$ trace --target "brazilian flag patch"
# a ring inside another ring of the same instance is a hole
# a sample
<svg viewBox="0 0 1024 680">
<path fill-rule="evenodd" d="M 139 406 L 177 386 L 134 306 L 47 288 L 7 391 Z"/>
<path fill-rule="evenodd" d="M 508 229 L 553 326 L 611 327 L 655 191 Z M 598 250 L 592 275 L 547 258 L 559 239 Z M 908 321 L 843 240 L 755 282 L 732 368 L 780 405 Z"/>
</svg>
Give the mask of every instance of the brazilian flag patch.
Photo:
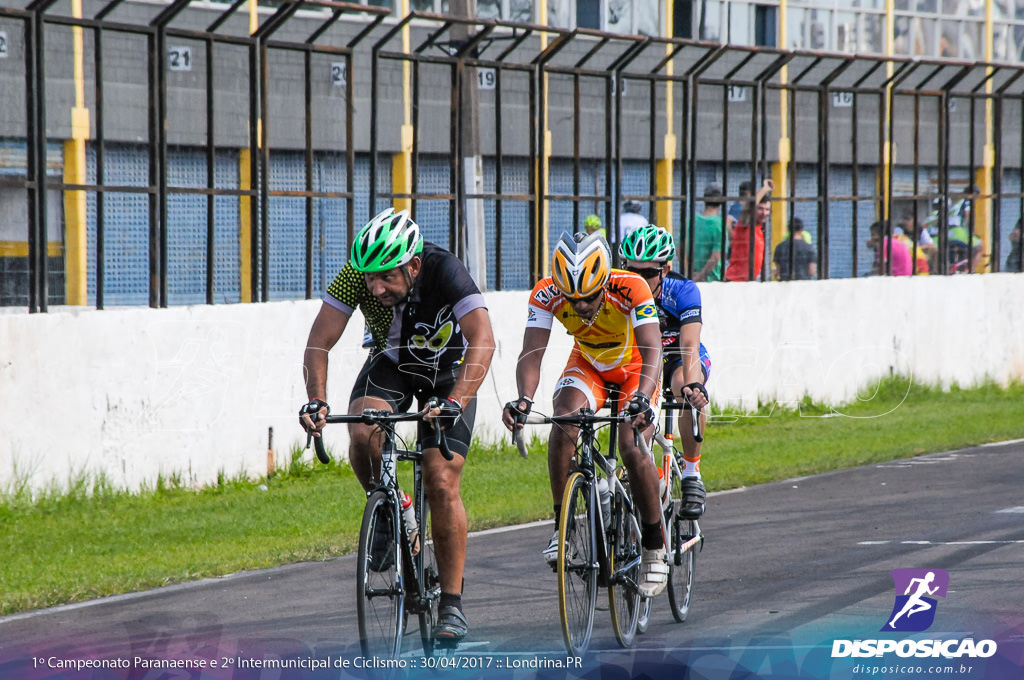
<svg viewBox="0 0 1024 680">
<path fill-rule="evenodd" d="M 635 312 L 637 319 L 642 319 L 653 318 L 657 316 L 657 310 L 655 305 L 651 304 L 647 304 L 637 308 Z"/>
</svg>

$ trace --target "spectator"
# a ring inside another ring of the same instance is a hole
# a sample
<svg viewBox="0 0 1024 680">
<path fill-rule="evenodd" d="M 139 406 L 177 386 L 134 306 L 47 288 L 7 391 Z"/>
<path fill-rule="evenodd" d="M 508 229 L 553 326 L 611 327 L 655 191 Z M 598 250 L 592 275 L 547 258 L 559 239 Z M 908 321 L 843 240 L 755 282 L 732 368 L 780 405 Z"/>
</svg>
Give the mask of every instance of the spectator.
<svg viewBox="0 0 1024 680">
<path fill-rule="evenodd" d="M 870 226 L 870 238 L 865 244 L 874 251 L 875 257 L 872 268 L 872 274 L 879 275 L 886 273 L 886 263 L 890 247 L 892 254 L 891 276 L 910 276 L 912 272 L 912 261 L 910 251 L 905 243 L 894 237 L 885 237 L 884 235 L 889 229 L 888 221 L 877 221 Z"/>
<path fill-rule="evenodd" d="M 971 224 L 972 202 L 968 197 L 961 201 L 950 211 L 947 244 L 947 257 L 951 272 L 967 272 L 967 260 L 970 259 L 970 272 L 977 272 L 983 264 L 984 256 L 984 244 L 977 234 L 978 226 Z M 975 234 L 971 237 L 972 225 Z"/>
<path fill-rule="evenodd" d="M 584 229 L 588 235 L 597 231 L 603 238 L 607 238 L 606 231 L 603 227 L 600 217 L 594 213 L 586 217 L 584 221 Z"/>
<path fill-rule="evenodd" d="M 731 204 L 726 215 L 724 227 L 727 233 L 731 233 L 734 225 L 739 218 L 747 198 L 753 195 L 753 184 L 749 181 L 744 181 L 739 184 L 738 191 L 741 201 Z"/>
<path fill-rule="evenodd" d="M 775 247 L 773 259 L 779 280 L 783 281 L 792 280 L 808 280 L 816 278 L 816 249 L 804 237 L 804 225 L 801 219 L 797 217 L 793 217 L 790 224 L 790 234 Z M 790 274 L 790 259 L 791 255 L 793 259 L 793 275 Z"/>
<path fill-rule="evenodd" d="M 1009 235 L 1009 240 L 1011 245 L 1011 249 L 1006 260 L 1004 271 L 1009 272 L 1019 272 L 1024 271 L 1024 263 L 1022 263 L 1022 220 L 1019 219 L 1014 228 Z"/>
<path fill-rule="evenodd" d="M 723 231 L 721 199 L 723 192 L 721 184 L 714 182 L 707 185 L 703 194 L 705 207 L 703 212 L 695 216 L 694 227 L 693 281 L 722 281 L 722 243 Z"/>
<path fill-rule="evenodd" d="M 648 221 L 641 213 L 642 209 L 641 204 L 636 201 L 628 200 L 623 203 L 622 208 L 623 211 L 619 219 L 619 234 L 620 242 L 625 239 L 625 236 L 635 229 L 647 225 Z"/>
<path fill-rule="evenodd" d="M 755 197 L 748 200 L 731 232 L 731 251 L 726 272 L 726 281 L 739 281 L 756 280 L 760 275 L 764 261 L 765 249 L 765 239 L 764 228 L 770 213 L 769 197 L 773 187 L 772 180 L 766 179 Z M 751 280 L 751 264 L 750 257 L 751 241 L 753 241 L 754 252 L 752 265 L 753 275 Z M 750 234 L 753 227 L 753 236 Z"/>
<path fill-rule="evenodd" d="M 903 213 L 899 223 L 899 228 L 908 238 L 907 244 L 913 253 L 913 242 L 917 242 L 917 265 L 916 270 L 918 274 L 926 274 L 936 267 L 936 262 L 935 258 L 937 250 L 934 240 L 928 230 L 924 228 L 924 223 L 918 221 L 913 213 L 908 211 Z"/>
</svg>

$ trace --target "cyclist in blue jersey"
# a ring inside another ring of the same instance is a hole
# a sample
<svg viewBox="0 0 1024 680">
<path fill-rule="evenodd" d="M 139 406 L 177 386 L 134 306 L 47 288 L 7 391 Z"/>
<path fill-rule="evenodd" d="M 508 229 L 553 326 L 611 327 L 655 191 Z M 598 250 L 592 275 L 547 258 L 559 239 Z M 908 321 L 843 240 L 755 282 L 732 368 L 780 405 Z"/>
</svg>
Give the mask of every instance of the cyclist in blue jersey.
<svg viewBox="0 0 1024 680">
<path fill-rule="evenodd" d="M 692 408 L 700 409 L 699 430 L 702 436 L 707 419 L 702 409 L 709 403 L 706 387 L 712 364 L 701 339 L 702 320 L 701 295 L 696 283 L 670 270 L 675 253 L 674 238 L 667 231 L 652 224 L 630 231 L 618 249 L 625 269 L 644 277 L 653 292 L 660 318 L 664 366 L 663 383 L 670 387 L 676 398 L 685 401 L 685 409 L 680 411 L 678 427 L 685 461 L 682 471 L 683 505 L 681 516 L 694 519 L 699 518 L 705 510 L 706 494 L 700 471 L 701 444 L 693 437 Z"/>
</svg>

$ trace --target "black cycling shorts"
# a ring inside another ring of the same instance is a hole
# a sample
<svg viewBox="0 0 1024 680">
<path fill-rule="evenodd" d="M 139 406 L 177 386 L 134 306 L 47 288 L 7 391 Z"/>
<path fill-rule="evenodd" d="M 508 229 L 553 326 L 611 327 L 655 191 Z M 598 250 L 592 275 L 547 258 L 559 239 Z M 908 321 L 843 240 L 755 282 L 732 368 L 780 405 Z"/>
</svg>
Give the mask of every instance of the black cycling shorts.
<svg viewBox="0 0 1024 680">
<path fill-rule="evenodd" d="M 461 366 L 437 372 L 433 381 L 419 373 L 403 370 L 381 352 L 370 353 L 354 383 L 350 398 L 350 403 L 362 397 L 375 397 L 387 401 L 395 413 L 408 411 L 415 397 L 418 411 L 424 409 L 427 401 L 432 396 L 443 398 L 449 396 L 460 372 Z M 451 451 L 465 457 L 468 451 L 475 419 L 476 398 L 465 406 L 462 417 L 445 433 L 448 446 Z M 422 420 L 418 425 L 417 436 L 424 449 L 437 448 L 439 444 L 431 423 Z"/>
</svg>

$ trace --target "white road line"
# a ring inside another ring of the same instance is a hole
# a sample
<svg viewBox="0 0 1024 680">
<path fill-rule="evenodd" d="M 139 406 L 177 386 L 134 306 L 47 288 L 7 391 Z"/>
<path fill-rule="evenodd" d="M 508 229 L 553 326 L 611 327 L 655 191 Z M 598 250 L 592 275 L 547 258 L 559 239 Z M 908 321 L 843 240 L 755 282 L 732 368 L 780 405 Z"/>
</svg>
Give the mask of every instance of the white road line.
<svg viewBox="0 0 1024 680">
<path fill-rule="evenodd" d="M 1014 445 L 1024 443 L 1024 438 L 1020 439 L 1008 440 L 1006 441 L 992 442 L 979 445 L 979 448 L 994 447 L 1004 446 L 1009 445 Z"/>
<path fill-rule="evenodd" d="M 910 540 L 900 541 L 882 540 L 880 541 L 862 541 L 857 543 L 857 545 L 885 545 L 895 543 L 903 545 L 946 546 L 977 545 L 1005 545 L 1024 544 L 1024 540 L 984 540 L 962 541 L 946 541 Z"/>
<path fill-rule="evenodd" d="M 953 546 L 958 545 L 1001 545 L 1024 544 L 1024 540 L 978 540 L 974 541 L 956 541 L 936 542 L 926 541 L 912 542 L 916 544 L 941 545 Z"/>
</svg>

